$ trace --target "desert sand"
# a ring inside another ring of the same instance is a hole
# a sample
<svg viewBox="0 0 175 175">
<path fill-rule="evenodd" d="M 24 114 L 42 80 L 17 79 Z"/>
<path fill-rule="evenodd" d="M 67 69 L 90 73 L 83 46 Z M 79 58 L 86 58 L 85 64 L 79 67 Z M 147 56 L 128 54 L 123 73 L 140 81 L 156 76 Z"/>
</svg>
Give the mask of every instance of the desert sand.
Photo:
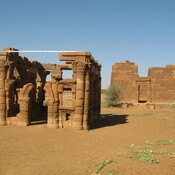
<svg viewBox="0 0 175 175">
<path fill-rule="evenodd" d="M 104 167 L 101 171 L 105 173 L 112 169 L 115 170 L 117 175 L 174 175 L 175 171 L 175 158 L 170 158 L 163 155 L 154 155 L 160 162 L 156 164 L 147 164 L 128 157 L 131 153 L 131 150 L 124 146 L 129 145 L 136 145 L 145 146 L 145 141 L 156 142 L 159 140 L 166 140 L 175 139 L 175 109 L 166 106 L 162 107 L 156 107 L 156 109 L 147 109 L 145 105 L 140 105 L 123 109 L 119 108 L 102 108 L 101 112 L 102 118 L 91 131 L 78 131 L 67 129 L 48 129 L 45 124 L 34 124 L 27 127 L 5 126 L 0 126 L 0 175 L 90 175 L 94 172 L 96 172 L 96 167 L 99 162 L 110 159 L 116 161 Z M 163 150 L 171 152 L 175 152 L 175 145 L 158 145 L 150 149 Z"/>
</svg>

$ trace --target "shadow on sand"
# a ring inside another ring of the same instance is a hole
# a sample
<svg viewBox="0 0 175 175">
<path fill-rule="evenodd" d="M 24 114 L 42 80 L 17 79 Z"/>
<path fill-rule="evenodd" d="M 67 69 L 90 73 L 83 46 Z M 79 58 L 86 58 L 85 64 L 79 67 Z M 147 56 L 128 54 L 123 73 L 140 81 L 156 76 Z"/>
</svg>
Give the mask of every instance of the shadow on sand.
<svg viewBox="0 0 175 175">
<path fill-rule="evenodd" d="M 124 114 L 125 115 L 108 114 L 101 114 L 100 116 L 102 117 L 97 121 L 95 125 L 92 129 L 95 129 L 105 127 L 113 126 L 115 125 L 128 123 L 127 120 L 128 115 Z"/>
<path fill-rule="evenodd" d="M 128 123 L 127 120 L 128 115 L 126 114 L 120 115 L 112 114 L 108 113 L 110 114 L 101 114 L 100 117 L 101 117 L 95 124 L 91 129 L 95 129 L 105 127 L 113 126 L 115 125 Z M 41 118 L 37 118 L 39 119 L 32 120 L 31 124 L 29 125 L 36 125 L 47 124 L 47 120 L 44 118 L 45 119 Z"/>
</svg>

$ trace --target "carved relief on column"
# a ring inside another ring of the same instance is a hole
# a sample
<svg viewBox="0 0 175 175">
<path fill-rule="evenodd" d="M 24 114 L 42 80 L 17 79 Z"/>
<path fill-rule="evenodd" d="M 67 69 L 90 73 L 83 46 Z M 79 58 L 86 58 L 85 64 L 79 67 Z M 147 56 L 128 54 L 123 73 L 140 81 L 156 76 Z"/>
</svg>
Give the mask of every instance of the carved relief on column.
<svg viewBox="0 0 175 175">
<path fill-rule="evenodd" d="M 18 101 L 20 105 L 20 112 L 17 116 L 19 120 L 19 121 L 18 125 L 27 126 L 30 124 L 31 112 L 30 114 L 31 110 L 30 97 L 30 93 L 34 88 L 32 83 L 27 83 L 29 84 L 24 85 L 24 87 L 20 89 Z"/>
<path fill-rule="evenodd" d="M 73 62 L 73 69 L 76 79 L 76 95 L 75 108 L 75 112 L 73 117 L 72 126 L 75 129 L 83 129 L 83 121 L 84 105 L 85 88 L 85 72 L 87 68 L 87 64 L 82 62 L 80 62 L 76 61 L 78 62 Z"/>
<path fill-rule="evenodd" d="M 0 125 L 5 125 L 6 123 L 6 99 L 5 86 L 5 82 L 8 65 L 8 62 L 0 60 Z"/>
</svg>

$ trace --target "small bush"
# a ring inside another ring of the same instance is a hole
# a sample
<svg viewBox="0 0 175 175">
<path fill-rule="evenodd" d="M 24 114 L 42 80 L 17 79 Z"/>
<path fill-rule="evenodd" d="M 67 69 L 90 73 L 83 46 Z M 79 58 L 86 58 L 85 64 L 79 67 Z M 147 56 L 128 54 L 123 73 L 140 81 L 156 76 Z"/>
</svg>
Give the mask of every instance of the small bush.
<svg viewBox="0 0 175 175">
<path fill-rule="evenodd" d="M 107 89 L 106 88 L 105 95 L 106 95 L 105 100 L 108 107 L 112 107 L 111 106 L 115 107 L 120 105 L 121 103 L 119 101 L 122 94 L 122 89 L 116 86 L 113 85 L 111 86 Z"/>
</svg>

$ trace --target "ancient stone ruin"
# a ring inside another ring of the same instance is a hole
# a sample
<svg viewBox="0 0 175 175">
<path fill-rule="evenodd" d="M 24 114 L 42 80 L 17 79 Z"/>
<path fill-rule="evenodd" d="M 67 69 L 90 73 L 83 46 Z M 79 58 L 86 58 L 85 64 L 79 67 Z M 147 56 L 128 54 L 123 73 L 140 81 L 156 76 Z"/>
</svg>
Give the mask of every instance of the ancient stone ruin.
<svg viewBox="0 0 175 175">
<path fill-rule="evenodd" d="M 166 65 L 166 67 L 153 67 L 149 68 L 148 75 L 148 77 L 139 77 L 138 74 L 138 66 L 134 63 L 127 61 L 125 62 L 119 63 L 115 63 L 112 68 L 111 83 L 111 85 L 115 85 L 122 88 L 123 90 L 123 94 L 121 98 L 122 103 L 123 102 L 142 103 L 171 103 L 175 102 L 175 65 Z"/>
<path fill-rule="evenodd" d="M 59 58 L 61 61 L 65 61 L 65 64 L 44 64 L 34 61 L 29 60 L 25 57 L 21 57 L 18 52 L 7 52 L 10 51 L 18 51 L 13 48 L 6 48 L 0 52 L 0 125 L 19 125 L 26 126 L 32 124 L 34 121 L 47 120 L 47 126 L 53 128 L 69 128 L 82 130 L 82 129 L 86 130 L 93 126 L 94 122 L 100 117 L 100 105 L 101 83 L 101 77 L 100 73 L 101 69 L 101 65 L 91 56 L 90 52 L 61 52 Z M 68 79 L 63 79 L 63 70 L 72 70 L 72 78 Z M 46 82 L 46 78 L 49 73 L 51 73 L 51 80 Z"/>
</svg>

